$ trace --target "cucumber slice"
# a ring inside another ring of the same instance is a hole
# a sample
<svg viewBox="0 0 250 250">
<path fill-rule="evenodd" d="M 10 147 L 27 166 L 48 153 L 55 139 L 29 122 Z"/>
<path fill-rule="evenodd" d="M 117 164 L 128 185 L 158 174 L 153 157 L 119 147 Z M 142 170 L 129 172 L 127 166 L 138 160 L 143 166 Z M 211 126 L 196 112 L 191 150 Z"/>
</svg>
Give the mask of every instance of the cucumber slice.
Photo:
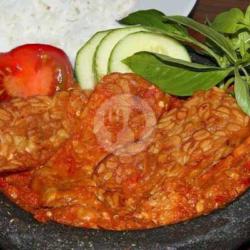
<svg viewBox="0 0 250 250">
<path fill-rule="evenodd" d="M 185 47 L 175 40 L 164 35 L 157 33 L 150 32 L 146 31 L 142 31 L 134 33 L 128 35 L 119 41 L 113 49 L 110 56 L 108 70 L 110 72 L 121 72 L 123 73 L 128 72 L 132 72 L 130 68 L 121 61 L 130 56 L 131 56 L 137 52 L 144 51 L 154 52 L 170 56 L 177 59 L 181 59 L 187 61 L 191 61 L 188 53 Z"/>
<path fill-rule="evenodd" d="M 110 55 L 112 50 L 117 43 L 122 39 L 129 34 L 140 31 L 146 31 L 146 29 L 141 26 L 132 26 L 134 27 L 129 27 L 116 29 L 107 34 L 101 41 L 97 47 L 94 58 L 94 68 L 96 80 L 100 80 L 102 77 L 108 73 L 108 64 Z"/>
<path fill-rule="evenodd" d="M 94 73 L 94 69 L 93 62 L 95 51 L 99 43 L 105 35 L 106 35 L 111 31 L 109 30 L 105 31 L 102 31 L 95 34 L 91 37 L 77 53 L 75 67 L 75 74 L 76 78 L 80 85 L 82 89 L 94 89 L 95 85 L 96 85 L 96 81 Z"/>
</svg>

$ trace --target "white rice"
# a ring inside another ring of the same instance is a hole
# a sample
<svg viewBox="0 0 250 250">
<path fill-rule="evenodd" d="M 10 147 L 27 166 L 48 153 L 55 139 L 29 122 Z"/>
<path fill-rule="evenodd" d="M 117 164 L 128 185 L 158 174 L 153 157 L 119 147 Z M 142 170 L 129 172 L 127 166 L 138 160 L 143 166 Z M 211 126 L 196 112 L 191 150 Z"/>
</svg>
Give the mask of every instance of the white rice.
<svg viewBox="0 0 250 250">
<path fill-rule="evenodd" d="M 0 52 L 7 51 L 19 45 L 27 43 L 47 43 L 62 48 L 68 55 L 73 63 L 77 51 L 92 34 L 98 31 L 118 26 L 116 20 L 127 14 L 131 9 L 137 0 L 0 0 L 0 7 L 1 11 L 0 16 Z"/>
</svg>

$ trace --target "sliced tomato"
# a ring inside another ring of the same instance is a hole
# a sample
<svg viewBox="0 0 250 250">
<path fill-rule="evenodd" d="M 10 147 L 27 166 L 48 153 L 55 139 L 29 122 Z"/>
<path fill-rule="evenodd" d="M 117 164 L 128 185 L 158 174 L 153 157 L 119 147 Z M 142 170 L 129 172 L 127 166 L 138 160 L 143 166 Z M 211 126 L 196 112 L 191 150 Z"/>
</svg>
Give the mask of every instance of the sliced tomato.
<svg viewBox="0 0 250 250">
<path fill-rule="evenodd" d="M 38 95 L 53 95 L 56 90 L 66 89 L 72 86 L 74 83 L 73 71 L 69 60 L 66 54 L 60 49 L 49 45 L 41 44 L 27 44 L 16 48 L 7 53 L 0 53 L 0 100 L 5 100 L 15 96 L 20 97 L 26 97 Z"/>
</svg>

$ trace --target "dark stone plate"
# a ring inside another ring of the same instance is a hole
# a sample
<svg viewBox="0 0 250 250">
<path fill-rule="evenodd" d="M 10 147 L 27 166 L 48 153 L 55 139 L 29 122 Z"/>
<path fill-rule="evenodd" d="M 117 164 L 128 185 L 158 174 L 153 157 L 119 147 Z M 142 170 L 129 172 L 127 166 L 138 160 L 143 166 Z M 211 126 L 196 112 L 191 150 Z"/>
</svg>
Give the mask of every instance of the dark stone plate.
<svg viewBox="0 0 250 250">
<path fill-rule="evenodd" d="M 219 210 L 209 215 L 198 218 L 191 221 L 177 224 L 156 229 L 125 232 L 117 232 L 97 230 L 89 230 L 70 227 L 53 223 L 41 224 L 35 221 L 32 216 L 17 207 L 7 200 L 4 196 L 0 194 L 0 248 L 4 250 L 27 250 L 31 249 L 38 250 L 55 250 L 60 249 L 64 250 L 97 249 L 122 249 L 126 250 L 141 249 L 150 250 L 165 249 L 170 250 L 181 249 L 190 250 L 188 249 L 224 250 L 237 249 L 243 245 L 245 250 L 248 248 L 247 243 L 250 239 L 250 189 L 248 192 L 224 209 Z M 192 60 L 209 64 L 208 60 L 193 54 Z"/>
<path fill-rule="evenodd" d="M 69 227 L 53 223 L 41 224 L 35 221 L 32 216 L 18 208 L 0 195 L 0 245 L 2 249 L 21 250 L 27 250 L 32 249 L 36 250 L 44 249 L 48 250 L 60 249 L 67 250 L 72 249 L 76 250 L 85 249 L 145 249 L 149 250 L 164 249 L 170 250 L 179 249 L 201 249 L 212 250 L 221 249 L 225 250 L 234 249 L 238 249 L 241 245 L 246 243 L 250 238 L 250 189 L 248 192 L 224 209 L 219 210 L 209 215 L 198 218 L 191 221 L 177 224 L 156 229 L 137 231 L 123 232 L 117 232 L 97 230 L 89 230 Z"/>
</svg>

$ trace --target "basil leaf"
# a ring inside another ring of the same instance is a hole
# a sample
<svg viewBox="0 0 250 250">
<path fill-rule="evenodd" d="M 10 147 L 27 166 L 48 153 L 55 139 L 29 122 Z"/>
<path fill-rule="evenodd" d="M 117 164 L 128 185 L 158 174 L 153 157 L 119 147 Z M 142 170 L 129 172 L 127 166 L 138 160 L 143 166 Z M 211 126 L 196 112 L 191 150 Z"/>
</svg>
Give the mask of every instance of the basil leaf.
<svg viewBox="0 0 250 250">
<path fill-rule="evenodd" d="M 212 21 L 211 27 L 217 31 L 222 33 L 226 33 L 231 34 L 236 32 L 242 28 L 245 27 L 240 24 L 241 23 L 244 21 L 244 16 L 243 12 L 239 9 L 238 8 L 234 8 L 222 13 L 216 16 L 216 17 L 213 22 Z"/>
<path fill-rule="evenodd" d="M 141 17 L 144 16 L 144 15 L 157 17 L 158 18 L 164 17 L 165 15 L 164 13 L 158 10 L 154 9 L 149 9 L 147 10 L 141 10 L 131 13 L 126 17 L 123 18 L 119 20 L 120 23 L 129 25 L 134 24 L 135 20 L 135 19 L 140 18 L 137 20 L 141 20 L 140 16 Z"/>
<path fill-rule="evenodd" d="M 243 32 L 238 35 L 238 38 L 240 42 L 239 49 L 240 53 L 243 58 L 248 56 L 249 58 L 250 54 L 249 52 L 248 52 L 250 48 L 250 32 Z"/>
<path fill-rule="evenodd" d="M 232 45 L 236 51 L 239 51 L 242 58 L 247 57 L 250 55 L 250 53 L 248 52 L 250 49 L 250 32 L 244 29 L 240 32 L 238 32 L 231 36 L 231 41 Z"/>
<path fill-rule="evenodd" d="M 213 29 L 203 24 L 197 22 L 190 18 L 181 16 L 169 16 L 165 18 L 167 19 L 166 20 L 172 21 L 190 28 L 200 33 L 205 36 L 216 44 L 220 49 L 226 53 L 233 62 L 237 62 L 237 56 L 230 43 L 224 36 Z"/>
<path fill-rule="evenodd" d="M 203 67 L 204 66 L 200 66 L 201 71 L 198 70 L 197 63 L 193 68 L 189 67 L 180 60 L 178 60 L 178 65 L 174 65 L 172 60 L 168 62 L 167 58 L 165 56 L 164 62 L 155 56 L 150 53 L 146 52 L 140 52 L 124 60 L 123 62 L 130 67 L 132 71 L 143 77 L 151 82 L 157 86 L 162 90 L 170 94 L 180 96 L 190 96 L 195 92 L 199 90 L 207 90 L 214 86 L 224 79 L 233 69 L 228 69 L 212 68 L 205 71 Z M 177 59 L 173 61 L 177 63 Z"/>
<path fill-rule="evenodd" d="M 244 112 L 248 115 L 250 115 L 250 104 L 249 87 L 247 81 L 246 81 L 243 79 L 241 77 L 237 69 L 235 71 L 235 82 L 234 87 L 235 97 L 236 99 L 238 104 Z"/>
<path fill-rule="evenodd" d="M 250 25 L 250 5 L 249 5 L 246 11 L 245 16 L 245 23 L 249 25 Z"/>
<path fill-rule="evenodd" d="M 197 70 L 198 71 L 207 70 L 205 71 L 214 70 L 218 70 L 219 68 L 215 66 L 199 64 L 197 63 L 193 63 L 185 61 L 180 59 L 176 59 L 172 57 L 170 57 L 166 55 L 155 53 L 150 52 L 146 52 L 147 53 L 155 56 L 162 61 L 167 63 L 171 65 L 174 65 L 179 66 L 183 68 L 189 68 L 193 70 L 193 71 Z M 137 55 L 139 54 L 143 54 L 144 52 L 138 52 Z"/>
<path fill-rule="evenodd" d="M 145 26 L 161 30 L 162 31 L 169 33 L 170 32 L 180 36 L 185 36 L 187 35 L 187 31 L 183 28 L 176 26 L 178 25 L 173 25 L 169 24 L 167 25 L 163 23 L 165 15 L 161 12 L 157 10 L 151 9 L 149 10 L 143 10 L 135 12 L 130 14 L 126 17 L 120 20 L 119 19 L 119 23 L 127 25 L 135 25 L 139 24 Z"/>
</svg>

